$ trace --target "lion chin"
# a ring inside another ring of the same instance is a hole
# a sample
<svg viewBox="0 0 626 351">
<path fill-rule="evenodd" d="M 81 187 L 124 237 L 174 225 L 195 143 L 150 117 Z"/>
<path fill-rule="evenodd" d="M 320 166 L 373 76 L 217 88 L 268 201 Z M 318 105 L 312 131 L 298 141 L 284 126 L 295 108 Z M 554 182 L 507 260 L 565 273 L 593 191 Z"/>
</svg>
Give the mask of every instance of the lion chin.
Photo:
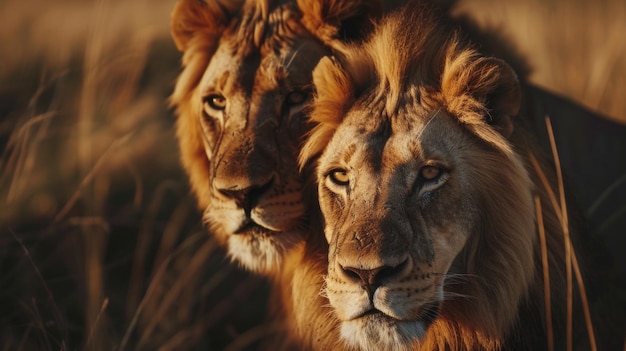
<svg viewBox="0 0 626 351">
<path fill-rule="evenodd" d="M 226 246 L 228 255 L 232 262 L 238 264 L 243 268 L 256 273 L 267 274 L 280 270 L 283 259 L 287 252 L 299 243 L 305 239 L 302 228 L 306 224 L 300 211 L 282 211 L 283 215 L 280 221 L 273 221 L 269 218 L 257 215 L 247 216 L 241 210 L 221 211 L 212 211 L 210 207 L 204 214 L 202 219 L 212 233 L 219 233 Z"/>
<path fill-rule="evenodd" d="M 375 312 L 362 317 L 341 323 L 341 336 L 350 347 L 365 351 L 370 350 L 411 350 L 419 340 L 425 337 L 427 329 L 433 320 L 400 321 L 392 318 L 380 312 Z"/>
<path fill-rule="evenodd" d="M 229 235 L 227 247 L 229 255 L 232 261 L 238 263 L 243 267 L 248 270 L 259 273 L 272 272 L 278 269 L 281 265 L 286 253 L 304 239 L 301 232 L 295 230 L 291 231 L 276 232 L 263 228 L 258 225 L 244 233 Z"/>
</svg>

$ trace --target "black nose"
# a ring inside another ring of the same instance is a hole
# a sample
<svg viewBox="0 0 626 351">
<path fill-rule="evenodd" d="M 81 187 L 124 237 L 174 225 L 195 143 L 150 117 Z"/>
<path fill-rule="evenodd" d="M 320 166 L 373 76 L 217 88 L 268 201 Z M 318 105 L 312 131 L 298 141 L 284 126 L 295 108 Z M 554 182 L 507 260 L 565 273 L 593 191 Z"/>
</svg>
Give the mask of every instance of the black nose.
<svg viewBox="0 0 626 351">
<path fill-rule="evenodd" d="M 243 188 L 219 189 L 218 190 L 221 194 L 225 196 L 234 200 L 237 205 L 245 211 L 248 216 L 251 210 L 258 202 L 261 196 L 268 192 L 271 189 L 273 181 L 271 178 L 267 183 L 260 185 L 255 185 Z"/>
<path fill-rule="evenodd" d="M 384 284 L 384 283 L 398 275 L 403 271 L 407 264 L 408 260 L 404 260 L 403 262 L 395 266 L 383 266 L 372 269 L 362 269 L 351 267 L 346 267 L 340 266 L 344 276 L 353 281 L 361 284 L 361 285 L 368 293 L 370 300 L 373 298 L 373 295 L 377 288 Z"/>
</svg>

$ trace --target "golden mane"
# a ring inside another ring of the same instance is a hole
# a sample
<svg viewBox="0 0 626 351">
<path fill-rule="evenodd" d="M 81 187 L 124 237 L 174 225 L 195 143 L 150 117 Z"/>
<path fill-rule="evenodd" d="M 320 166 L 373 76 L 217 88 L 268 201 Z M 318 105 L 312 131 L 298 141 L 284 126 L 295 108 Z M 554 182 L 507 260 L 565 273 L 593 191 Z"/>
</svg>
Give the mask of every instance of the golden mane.
<svg viewBox="0 0 626 351">
<path fill-rule="evenodd" d="M 420 92 L 419 97 L 428 106 L 445 106 L 448 111 L 463 118 L 463 123 L 476 125 L 478 129 L 484 115 L 491 112 L 518 113 L 510 110 L 518 106 L 521 100 L 509 101 L 514 106 L 497 106 L 508 111 L 490 111 L 495 106 L 489 106 L 466 93 L 470 91 L 478 95 L 484 90 L 491 89 L 501 81 L 499 75 L 513 73 L 509 71 L 497 71 L 495 66 L 488 64 L 495 59 L 482 56 L 467 40 L 463 40 L 461 31 L 449 21 L 444 21 L 437 9 L 422 3 L 413 5 L 418 6 L 419 10 L 406 12 L 406 22 L 390 19 L 379 25 L 374 36 L 365 45 L 353 46 L 344 52 L 342 60 L 351 63 L 340 69 L 323 72 L 328 76 L 317 75 L 314 79 L 324 85 L 324 89 L 318 93 L 315 103 L 315 111 L 310 118 L 318 124 L 302 153 L 306 158 L 319 153 L 330 137 L 327 130 L 335 128 L 345 115 L 346 106 L 351 104 L 359 95 L 365 93 L 372 94 L 376 100 L 385 99 L 385 116 L 394 115 L 403 95 L 409 85 L 421 87 L 440 85 L 440 91 L 434 92 L 426 90 Z M 502 141 L 502 136 L 483 129 L 481 133 L 490 134 L 489 139 L 504 149 L 508 148 L 508 143 Z M 508 120 L 491 121 L 508 135 L 510 127 Z M 519 95 L 519 84 L 494 88 L 495 90 L 518 89 L 508 94 Z M 402 27 L 403 23 L 411 23 L 411 30 Z"/>
<path fill-rule="evenodd" d="M 518 116 L 521 99 L 520 87 L 515 74 L 503 61 L 485 56 L 465 37 L 463 32 L 430 7 L 412 2 L 408 7 L 391 15 L 378 25 L 372 38 L 363 45 L 350 46 L 334 59 L 324 58 L 313 73 L 317 92 L 310 117 L 316 124 L 301 152 L 300 165 L 316 163 L 344 119 L 355 105 L 371 112 L 371 118 L 360 121 L 365 125 L 387 124 L 382 130 L 392 130 L 396 119 L 411 119 L 401 113 L 404 107 L 415 102 L 427 110 L 443 109 L 474 135 L 490 146 L 481 154 L 475 155 L 476 168 L 482 170 L 475 179 L 476 186 L 487 191 L 483 201 L 490 212 L 482 214 L 482 231 L 469 242 L 461 254 L 466 272 L 477 279 L 465 281 L 455 292 L 472 298 L 451 300 L 443 303 L 440 317 L 433 323 L 421 347 L 425 350 L 444 349 L 540 349 L 546 347 L 545 307 L 541 247 L 534 216 L 533 195 L 539 200 L 546 235 L 552 300 L 552 313 L 554 321 L 563 321 L 572 316 L 566 316 L 566 247 L 570 245 L 567 238 L 567 221 L 561 218 L 561 204 L 554 202 L 557 180 L 554 172 L 534 145 Z M 555 323 L 556 342 L 565 342 L 562 323 Z M 582 318 L 574 317 L 576 328 L 585 339 Z"/>
</svg>

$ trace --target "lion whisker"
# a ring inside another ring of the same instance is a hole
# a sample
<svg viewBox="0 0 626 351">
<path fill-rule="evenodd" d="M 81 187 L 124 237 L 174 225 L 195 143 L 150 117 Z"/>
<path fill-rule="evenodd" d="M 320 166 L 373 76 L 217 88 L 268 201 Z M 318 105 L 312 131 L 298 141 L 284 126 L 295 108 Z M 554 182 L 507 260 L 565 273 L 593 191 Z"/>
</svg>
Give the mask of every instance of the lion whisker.
<svg viewBox="0 0 626 351">
<path fill-rule="evenodd" d="M 328 293 L 326 289 L 323 289 L 319 291 L 318 296 L 322 297 L 323 298 L 328 299 Z"/>
<path fill-rule="evenodd" d="M 295 58 L 299 53 L 302 47 L 302 44 L 296 48 L 291 56 L 288 61 L 284 63 L 285 70 L 287 70 L 293 62 Z"/>
<path fill-rule="evenodd" d="M 460 298 L 461 299 L 476 299 L 476 297 L 470 295 L 452 292 L 446 291 L 445 290 L 442 297 L 442 301 L 447 301 Z"/>
<path fill-rule="evenodd" d="M 473 279 L 477 279 L 477 276 L 472 274 L 460 274 L 454 273 L 456 274 L 444 274 L 444 285 L 450 285 L 460 283 L 464 283 Z"/>
</svg>

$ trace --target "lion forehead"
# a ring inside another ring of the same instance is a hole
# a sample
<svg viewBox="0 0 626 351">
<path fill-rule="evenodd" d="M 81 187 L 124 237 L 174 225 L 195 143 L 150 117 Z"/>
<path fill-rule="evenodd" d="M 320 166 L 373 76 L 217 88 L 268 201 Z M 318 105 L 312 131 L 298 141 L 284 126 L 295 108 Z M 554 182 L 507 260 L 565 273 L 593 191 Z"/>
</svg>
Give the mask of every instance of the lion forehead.
<svg viewBox="0 0 626 351">
<path fill-rule="evenodd" d="M 363 108 L 358 112 L 350 112 L 344 122 L 339 126 L 328 144 L 325 154 L 326 159 L 340 160 L 347 164 L 351 163 L 358 164 L 366 162 L 376 169 L 396 167 L 400 165 L 411 165 L 432 158 L 450 158 L 454 156 L 452 150 L 463 149 L 462 145 L 467 142 L 466 135 L 458 124 L 452 122 L 452 117 L 445 111 L 440 109 L 430 110 L 424 110 L 420 113 L 416 113 L 414 108 L 411 112 L 402 113 L 386 120 L 373 115 L 369 118 L 368 108 Z M 376 124 L 370 121 L 376 119 Z M 355 154 L 361 155 L 356 158 Z"/>
<path fill-rule="evenodd" d="M 287 91 L 291 89 L 311 86 L 311 73 L 320 58 L 329 54 L 329 50 L 305 30 L 301 23 L 293 15 L 284 15 L 290 11 L 282 11 L 278 8 L 263 23 L 248 24 L 246 29 L 246 22 L 240 25 L 239 30 L 227 30 L 222 34 L 217 48 L 205 70 L 201 86 L 204 91 L 216 90 L 228 95 L 244 92 L 261 92 Z M 251 40 L 251 35 L 242 35 L 242 32 L 258 32 L 263 32 L 263 38 Z"/>
<path fill-rule="evenodd" d="M 329 170 L 325 168 L 342 167 L 349 167 L 354 164 L 364 164 L 369 162 L 371 164 L 379 163 L 367 158 L 368 155 L 376 154 L 372 150 L 381 149 L 384 145 L 384 141 L 373 137 L 373 134 L 359 125 L 343 124 L 338 129 L 329 141 L 327 149 L 323 154 L 320 160 L 320 167 L 317 167 L 322 174 Z"/>
</svg>

